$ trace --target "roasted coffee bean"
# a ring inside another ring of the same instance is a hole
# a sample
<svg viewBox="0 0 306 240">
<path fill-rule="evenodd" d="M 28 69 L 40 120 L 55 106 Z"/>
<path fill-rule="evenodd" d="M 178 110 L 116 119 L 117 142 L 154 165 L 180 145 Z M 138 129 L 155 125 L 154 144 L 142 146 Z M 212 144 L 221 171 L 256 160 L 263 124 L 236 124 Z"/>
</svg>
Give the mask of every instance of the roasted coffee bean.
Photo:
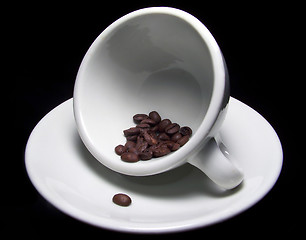
<svg viewBox="0 0 306 240">
<path fill-rule="evenodd" d="M 179 131 L 180 130 L 180 126 L 176 123 L 171 123 L 173 124 L 169 124 L 165 129 L 165 132 L 168 134 L 172 135 Z"/>
<path fill-rule="evenodd" d="M 116 204 L 120 206 L 125 206 L 125 207 L 130 205 L 132 202 L 131 198 L 128 195 L 121 193 L 114 195 L 112 199 L 112 201 Z"/>
<path fill-rule="evenodd" d="M 172 123 L 169 119 L 163 119 L 158 125 L 159 128 L 158 129 L 159 132 L 164 132 L 166 127 Z"/>
<path fill-rule="evenodd" d="M 180 148 L 180 144 L 176 143 L 175 142 L 170 150 L 173 151 L 175 151 L 179 149 Z"/>
<path fill-rule="evenodd" d="M 171 152 L 171 150 L 167 147 L 159 147 L 157 148 L 153 151 L 154 158 L 155 157 L 159 157 L 164 156 Z"/>
<path fill-rule="evenodd" d="M 145 131 L 143 134 L 145 141 L 148 142 L 149 145 L 156 145 L 158 142 L 157 138 L 156 138 L 152 132 Z"/>
<path fill-rule="evenodd" d="M 191 136 L 192 134 L 192 129 L 190 127 L 186 126 L 185 126 L 180 129 L 180 133 L 184 136 L 187 135 Z"/>
<path fill-rule="evenodd" d="M 153 151 L 149 149 L 144 150 L 143 152 L 139 153 L 139 158 L 142 160 L 150 160 L 153 156 Z"/>
<path fill-rule="evenodd" d="M 148 115 L 144 114 L 137 114 L 133 116 L 133 119 L 135 123 L 139 123 L 143 120 L 149 117 Z"/>
<path fill-rule="evenodd" d="M 157 132 L 158 130 L 158 124 L 152 127 L 151 128 L 150 130 L 153 132 Z"/>
<path fill-rule="evenodd" d="M 122 145 L 117 145 L 119 146 L 116 146 L 115 150 L 116 154 L 120 155 L 120 156 L 125 152 L 127 148 L 126 147 Z"/>
<path fill-rule="evenodd" d="M 156 111 L 153 111 L 149 113 L 149 117 L 154 121 L 155 121 L 156 125 L 157 124 L 161 121 L 161 117 L 160 116 Z"/>
<path fill-rule="evenodd" d="M 139 161 L 139 158 L 137 154 L 136 153 L 126 152 L 121 155 L 121 159 L 126 162 L 135 162 Z"/>
<path fill-rule="evenodd" d="M 175 151 L 180 148 L 180 145 L 179 144 L 172 141 L 166 141 L 166 145 L 171 151 Z"/>
<path fill-rule="evenodd" d="M 135 127 L 142 128 L 148 128 L 152 127 L 148 124 L 144 123 L 140 124 L 139 124 Z"/>
<path fill-rule="evenodd" d="M 145 142 L 138 148 L 137 149 L 139 153 L 140 151 L 140 153 L 144 151 L 148 148 L 149 144 L 146 142 Z"/>
<path fill-rule="evenodd" d="M 176 142 L 181 138 L 182 138 L 182 134 L 178 132 L 174 134 L 173 134 L 171 138 L 171 141 Z"/>
<path fill-rule="evenodd" d="M 144 141 L 144 137 L 139 135 L 137 138 L 136 145 L 135 147 L 138 148 Z"/>
<path fill-rule="evenodd" d="M 158 136 L 158 140 L 162 141 L 166 141 L 170 140 L 170 137 L 165 133 L 160 133 Z"/>
<path fill-rule="evenodd" d="M 153 120 L 149 118 L 143 120 L 139 123 L 144 124 L 148 124 L 152 126 L 156 125 L 156 122 Z"/>
<path fill-rule="evenodd" d="M 138 155 L 139 152 L 138 151 L 135 147 L 131 147 L 133 148 L 129 148 L 127 151 L 127 152 L 132 153 L 134 153 Z"/>
<path fill-rule="evenodd" d="M 126 149 L 129 150 L 127 149 L 132 148 L 136 146 L 136 143 L 132 141 L 127 141 L 125 145 Z"/>
<path fill-rule="evenodd" d="M 185 145 L 189 140 L 189 135 L 186 135 L 184 136 L 177 141 L 177 143 L 181 146 Z"/>
<path fill-rule="evenodd" d="M 140 133 L 140 129 L 136 127 L 132 127 L 128 129 L 123 131 L 124 133 L 124 135 L 125 137 L 139 134 Z"/>
<path fill-rule="evenodd" d="M 133 135 L 131 136 L 127 136 L 126 139 L 127 141 L 131 141 L 135 142 L 137 139 L 137 135 Z"/>
<path fill-rule="evenodd" d="M 135 148 L 137 149 L 138 153 L 140 153 L 144 151 L 148 146 L 148 142 L 144 141 L 144 138 L 140 136 L 138 136 L 137 142 Z"/>
<path fill-rule="evenodd" d="M 151 145 L 153 146 L 149 146 L 148 149 L 147 147 L 148 151 L 152 151 L 152 155 L 153 153 L 153 151 L 159 147 L 156 145 Z"/>
</svg>

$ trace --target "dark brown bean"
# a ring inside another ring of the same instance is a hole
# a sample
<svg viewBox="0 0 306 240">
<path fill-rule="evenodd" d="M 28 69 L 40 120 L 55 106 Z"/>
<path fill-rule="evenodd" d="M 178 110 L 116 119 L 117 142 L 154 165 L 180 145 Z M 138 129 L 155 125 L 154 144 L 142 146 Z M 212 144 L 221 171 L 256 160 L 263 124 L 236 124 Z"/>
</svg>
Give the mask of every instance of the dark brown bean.
<svg viewBox="0 0 306 240">
<path fill-rule="evenodd" d="M 127 195 L 122 193 L 118 193 L 120 194 L 115 194 L 112 199 L 112 201 L 116 204 L 120 206 L 125 206 L 123 207 L 129 206 L 132 202 L 131 198 Z"/>
<path fill-rule="evenodd" d="M 186 126 L 185 126 L 180 129 L 180 133 L 184 136 L 187 135 L 191 136 L 192 134 L 192 129 L 190 127 Z"/>
<path fill-rule="evenodd" d="M 157 123 L 153 120 L 149 118 L 143 120 L 139 123 L 144 124 L 148 124 L 152 126 L 155 126 L 156 124 Z"/>
<path fill-rule="evenodd" d="M 120 156 L 128 149 L 126 147 L 122 145 L 119 145 L 115 147 L 115 150 L 116 154 L 120 155 Z"/>
<path fill-rule="evenodd" d="M 171 151 L 175 151 L 179 149 L 180 148 L 180 144 L 176 143 L 174 143 L 171 149 Z"/>
<path fill-rule="evenodd" d="M 153 153 L 153 151 L 159 147 L 156 145 L 151 145 L 153 146 L 149 146 L 148 149 L 147 147 L 148 151 L 152 151 L 152 155 Z"/>
<path fill-rule="evenodd" d="M 148 142 L 149 145 L 156 145 L 158 142 L 157 138 L 156 138 L 152 132 L 145 131 L 143 134 L 145 141 Z"/>
<path fill-rule="evenodd" d="M 163 119 L 158 125 L 159 128 L 158 129 L 159 132 L 164 132 L 166 127 L 172 123 L 169 119 Z"/>
<path fill-rule="evenodd" d="M 133 135 L 131 136 L 127 136 L 126 139 L 127 141 L 131 141 L 135 142 L 137 139 L 137 135 Z"/>
<path fill-rule="evenodd" d="M 171 138 L 171 141 L 176 142 L 181 138 L 182 138 L 182 134 L 178 132 L 174 134 L 173 134 Z"/>
<path fill-rule="evenodd" d="M 125 144 L 126 149 L 129 150 L 127 149 L 132 148 L 136 146 L 136 143 L 132 141 L 127 141 Z"/>
<path fill-rule="evenodd" d="M 139 123 L 143 120 L 149 117 L 148 115 L 144 114 L 137 114 L 133 116 L 133 119 L 135 123 Z"/>
<path fill-rule="evenodd" d="M 150 160 L 153 156 L 153 151 L 149 149 L 147 149 L 145 150 L 139 154 L 139 158 L 142 160 Z"/>
<path fill-rule="evenodd" d="M 157 124 L 161 121 L 161 118 L 159 114 L 157 113 L 159 112 L 153 111 L 149 113 L 149 117 L 154 121 L 155 121 L 156 125 Z"/>
<path fill-rule="evenodd" d="M 172 141 L 168 141 L 167 140 L 166 145 L 171 151 L 175 151 L 180 148 L 180 145 L 179 144 Z"/>
<path fill-rule="evenodd" d="M 156 148 L 154 151 L 153 149 L 153 153 L 154 157 L 159 157 L 164 156 L 171 152 L 171 150 L 167 147 L 160 147 Z"/>
<path fill-rule="evenodd" d="M 171 135 L 174 134 L 180 130 L 180 126 L 176 123 L 171 123 L 173 124 L 169 124 L 165 129 L 165 131 L 166 133 Z"/>
<path fill-rule="evenodd" d="M 150 128 L 150 125 L 145 123 L 141 123 L 143 124 L 139 124 L 135 127 L 142 128 Z"/>
<path fill-rule="evenodd" d="M 139 158 L 137 154 L 136 153 L 126 152 L 121 155 L 121 159 L 126 162 L 135 162 L 139 161 Z"/>
<path fill-rule="evenodd" d="M 125 137 L 134 135 L 138 135 L 140 133 L 140 129 L 136 127 L 132 127 L 123 131 Z"/>
<path fill-rule="evenodd" d="M 137 151 L 139 150 L 134 147 L 130 148 L 127 150 L 127 152 L 132 153 L 134 153 L 138 155 L 139 152 Z"/>
<path fill-rule="evenodd" d="M 151 128 L 150 130 L 153 132 L 157 132 L 158 130 L 158 124 L 152 127 Z"/>
<path fill-rule="evenodd" d="M 139 153 L 143 152 L 148 146 L 148 142 L 144 141 L 144 138 L 140 136 L 138 136 L 138 139 L 136 144 L 136 148 L 138 152 Z"/>
<path fill-rule="evenodd" d="M 136 144 L 135 147 L 138 148 L 142 145 L 144 141 L 144 137 L 139 135 L 137 138 Z"/>
<path fill-rule="evenodd" d="M 185 135 L 187 136 L 184 136 L 177 141 L 177 143 L 181 146 L 185 145 L 189 140 L 189 135 Z"/>
<path fill-rule="evenodd" d="M 170 137 L 165 133 L 161 133 L 158 135 L 158 139 L 162 141 L 166 141 L 170 140 Z"/>
</svg>

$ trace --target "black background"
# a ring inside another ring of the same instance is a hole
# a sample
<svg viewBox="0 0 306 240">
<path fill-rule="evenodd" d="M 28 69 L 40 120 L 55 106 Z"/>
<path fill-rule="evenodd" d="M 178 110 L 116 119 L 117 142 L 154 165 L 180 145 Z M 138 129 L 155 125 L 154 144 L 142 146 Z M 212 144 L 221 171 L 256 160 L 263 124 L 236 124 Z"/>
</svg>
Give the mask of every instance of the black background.
<svg viewBox="0 0 306 240">
<path fill-rule="evenodd" d="M 12 64 L 14 69 L 11 73 L 14 91 L 12 95 L 14 108 L 13 123 L 14 143 L 13 154 L 14 158 L 10 158 L 13 168 L 10 172 L 10 180 L 6 182 L 10 190 L 5 198 L 9 201 L 4 207 L 5 213 L 8 213 L 5 230 L 13 234 L 21 233 L 26 236 L 39 238 L 47 236 L 93 236 L 121 239 L 160 238 L 183 239 L 202 235 L 203 238 L 223 236 L 225 232 L 233 236 L 239 235 L 248 236 L 264 236 L 268 234 L 284 233 L 295 234 L 301 230 L 299 224 L 305 213 L 300 200 L 305 197 L 305 187 L 298 185 L 298 171 L 302 160 L 297 144 L 299 135 L 295 129 L 301 122 L 297 118 L 302 111 L 295 105 L 299 101 L 297 91 L 303 82 L 301 78 L 295 78 L 290 72 L 289 66 L 294 60 L 289 53 L 296 51 L 297 43 L 288 44 L 288 35 L 297 37 L 296 23 L 287 19 L 292 18 L 299 7 L 281 3 L 268 5 L 264 2 L 241 4 L 199 1 L 162 1 L 92 2 L 86 1 L 69 5 L 46 2 L 36 5 L 16 5 L 10 20 L 14 48 Z M 253 108 L 269 121 L 278 134 L 283 146 L 284 156 L 283 168 L 278 181 L 272 190 L 255 206 L 235 217 L 218 224 L 195 230 L 177 234 L 157 235 L 136 235 L 113 232 L 85 224 L 62 213 L 41 197 L 29 180 L 24 165 L 24 151 L 27 140 L 32 130 L 41 118 L 60 103 L 72 97 L 75 78 L 80 64 L 84 55 L 92 42 L 107 26 L 120 17 L 132 11 L 149 6 L 166 6 L 175 7 L 189 12 L 205 24 L 217 41 L 225 57 L 230 75 L 231 95 Z M 293 87 L 298 82 L 299 87 Z"/>
</svg>

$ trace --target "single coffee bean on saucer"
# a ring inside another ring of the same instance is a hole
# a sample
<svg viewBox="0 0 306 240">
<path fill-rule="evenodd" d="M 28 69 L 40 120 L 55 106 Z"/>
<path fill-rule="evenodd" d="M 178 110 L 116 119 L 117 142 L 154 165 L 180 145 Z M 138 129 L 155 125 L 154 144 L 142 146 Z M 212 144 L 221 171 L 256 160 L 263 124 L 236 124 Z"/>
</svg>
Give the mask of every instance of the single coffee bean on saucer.
<svg viewBox="0 0 306 240">
<path fill-rule="evenodd" d="M 129 206 L 132 202 L 131 198 L 127 195 L 122 193 L 119 193 L 114 195 L 112 200 L 113 200 L 114 203 L 120 206 L 124 206 L 125 207 Z"/>
</svg>

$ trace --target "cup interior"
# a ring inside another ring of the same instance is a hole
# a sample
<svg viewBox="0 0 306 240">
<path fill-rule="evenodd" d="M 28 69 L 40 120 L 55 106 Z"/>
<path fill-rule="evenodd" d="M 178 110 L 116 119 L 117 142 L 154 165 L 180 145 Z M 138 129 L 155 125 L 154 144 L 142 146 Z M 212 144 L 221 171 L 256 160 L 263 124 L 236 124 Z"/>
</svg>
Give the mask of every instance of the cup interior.
<svg viewBox="0 0 306 240">
<path fill-rule="evenodd" d="M 135 125 L 131 117 L 138 113 L 148 113 L 154 110 L 160 113 L 162 118 L 167 118 L 183 126 L 191 126 L 195 135 L 207 113 L 212 97 L 214 86 L 214 69 L 210 44 L 194 24 L 195 18 L 189 15 L 180 14 L 164 11 L 151 11 L 147 10 L 133 13 L 121 18 L 108 27 L 94 42 L 85 56 L 78 72 L 74 92 L 74 108 L 76 120 L 82 140 L 90 151 L 100 162 L 114 170 L 131 175 L 146 175 L 159 172 L 168 168 L 180 159 L 186 145 L 168 156 L 173 160 L 163 166 L 155 162 L 162 161 L 160 157 L 146 162 L 128 163 L 121 161 L 114 151 L 115 146 L 126 143 L 123 130 Z M 201 25 L 205 30 L 210 37 L 210 33 Z M 197 20 L 195 24 L 201 24 Z"/>
</svg>

